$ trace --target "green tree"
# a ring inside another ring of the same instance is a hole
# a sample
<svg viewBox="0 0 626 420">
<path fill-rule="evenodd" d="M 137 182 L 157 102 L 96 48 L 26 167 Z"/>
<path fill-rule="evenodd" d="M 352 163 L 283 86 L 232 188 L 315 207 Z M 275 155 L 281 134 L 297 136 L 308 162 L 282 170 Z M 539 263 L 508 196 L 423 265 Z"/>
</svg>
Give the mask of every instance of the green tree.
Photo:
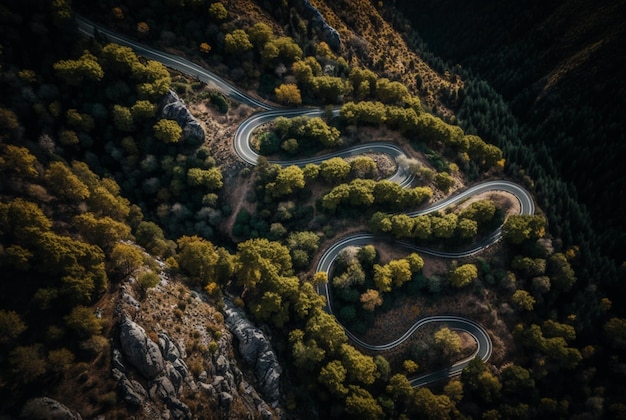
<svg viewBox="0 0 626 420">
<path fill-rule="evenodd" d="M 347 266 L 344 272 L 340 275 L 336 276 L 333 280 L 333 286 L 339 288 L 349 288 L 350 286 L 363 284 L 365 280 L 365 273 L 361 265 L 356 260 L 355 262 Z"/>
<path fill-rule="evenodd" d="M 394 400 L 402 402 L 406 402 L 413 393 L 413 389 L 409 381 L 405 375 L 399 373 L 392 376 L 389 381 L 388 385 L 386 387 L 386 392 L 392 396 Z"/>
<path fill-rule="evenodd" d="M 479 386 L 478 391 L 479 394 L 485 402 L 489 403 L 493 403 L 499 399 L 502 386 L 500 381 L 498 377 L 489 371 L 486 370 L 478 375 L 478 382 Z"/>
<path fill-rule="evenodd" d="M 180 268 L 192 278 L 192 281 L 204 285 L 215 278 L 215 271 L 219 258 L 217 251 L 214 245 L 210 242 L 197 236 L 183 236 L 177 240 L 179 248 L 178 261 Z"/>
<path fill-rule="evenodd" d="M 317 342 L 322 348 L 326 350 L 328 355 L 338 354 L 342 344 L 347 343 L 347 337 L 344 330 L 337 322 L 335 317 L 322 310 L 319 310 L 314 312 L 307 322 L 305 330 L 305 333 Z"/>
<path fill-rule="evenodd" d="M 236 55 L 241 54 L 253 48 L 253 46 L 249 39 L 248 35 L 245 31 L 240 29 L 236 29 L 230 33 L 226 34 L 224 40 L 224 45 L 225 51 L 229 54 Z"/>
<path fill-rule="evenodd" d="M 2 153 L 0 155 L 0 172 L 3 177 L 9 177 L 18 180 L 32 180 L 37 178 L 40 175 L 35 166 L 37 159 L 27 148 L 13 145 L 7 145 L 3 147 L 0 145 Z"/>
<path fill-rule="evenodd" d="M 145 291 L 156 286 L 161 280 L 160 276 L 156 273 L 152 271 L 148 271 L 141 273 L 138 277 L 137 281 L 141 289 Z"/>
<path fill-rule="evenodd" d="M 520 244 L 527 240 L 535 240 L 543 237 L 545 230 L 545 219 L 539 215 L 513 215 L 508 217 L 504 224 L 502 229 L 504 238 L 514 244 Z"/>
<path fill-rule="evenodd" d="M 319 174 L 320 169 L 318 165 L 312 164 L 308 164 L 304 167 L 303 172 L 303 174 L 306 182 L 312 182 L 316 180 Z"/>
<path fill-rule="evenodd" d="M 371 157 L 367 156 L 359 156 L 350 162 L 351 168 L 351 173 L 354 178 L 376 178 L 378 174 L 378 169 L 375 161 Z"/>
<path fill-rule="evenodd" d="M 216 191 L 223 187 L 223 176 L 221 171 L 216 167 L 214 167 L 209 169 L 191 168 L 187 171 L 187 180 L 191 186 L 203 186 L 209 191 Z"/>
<path fill-rule="evenodd" d="M 312 82 L 314 95 L 324 103 L 337 103 L 340 97 L 346 93 L 347 93 L 347 88 L 342 78 L 330 76 L 318 76 L 313 78 Z"/>
<path fill-rule="evenodd" d="M 453 236 L 457 226 L 458 218 L 454 213 L 450 213 L 443 216 L 435 216 L 431 217 L 431 225 L 432 235 L 437 238 L 450 238 Z"/>
<path fill-rule="evenodd" d="M 352 85 L 353 91 L 360 99 L 362 99 L 370 95 L 370 91 L 376 86 L 377 78 L 376 74 L 372 71 L 368 69 L 365 69 L 354 66 L 351 70 L 349 76 L 349 80 Z"/>
<path fill-rule="evenodd" d="M 422 387 L 415 392 L 412 403 L 414 408 L 421 418 L 430 420 L 451 419 L 456 411 L 454 404 L 447 395 L 435 395 L 429 388 Z"/>
<path fill-rule="evenodd" d="M 60 77 L 67 85 L 79 86 L 86 81 L 100 81 L 104 76 L 104 72 L 96 57 L 87 51 L 86 50 L 78 60 L 62 60 L 52 65 L 58 77 Z"/>
<path fill-rule="evenodd" d="M 376 355 L 374 358 L 374 362 L 377 368 L 377 378 L 381 381 L 385 383 L 388 381 L 391 370 L 391 366 L 388 360 L 384 356 L 380 355 Z"/>
<path fill-rule="evenodd" d="M 247 29 L 248 36 L 250 41 L 254 46 L 258 50 L 262 50 L 266 43 L 273 39 L 273 31 L 271 27 L 266 24 L 262 22 L 258 22 L 252 26 Z"/>
<path fill-rule="evenodd" d="M 318 346 L 315 340 L 309 340 L 305 343 L 303 339 L 305 334 L 302 330 L 296 329 L 290 332 L 289 337 L 289 341 L 292 346 L 292 352 L 294 359 L 294 364 L 301 369 L 312 370 L 320 362 L 324 360 L 325 355 L 325 351 Z"/>
<path fill-rule="evenodd" d="M 381 266 L 381 265 L 376 264 L 373 266 L 374 272 L 374 282 L 377 288 L 381 292 L 390 292 L 392 287 L 393 278 L 392 276 L 391 269 L 386 265 Z"/>
<path fill-rule="evenodd" d="M 288 84 L 282 84 L 275 89 L 275 94 L 278 102 L 282 103 L 286 105 L 301 105 L 302 101 L 301 93 L 299 88 L 294 84 L 286 83 Z"/>
<path fill-rule="evenodd" d="M 518 271 L 522 274 L 527 277 L 534 277 L 539 276 L 545 273 L 546 269 L 546 260 L 541 258 L 535 258 L 519 256 L 515 256 L 511 264 L 511 268 Z"/>
<path fill-rule="evenodd" d="M 476 221 L 470 219 L 462 218 L 458 220 L 457 227 L 457 231 L 460 238 L 467 239 L 472 238 L 476 236 L 478 232 L 478 225 Z"/>
<path fill-rule="evenodd" d="M 302 86 L 308 89 L 312 84 L 313 79 L 315 75 L 314 71 L 309 61 L 301 60 L 299 61 L 295 61 L 292 65 L 291 70 L 297 82 Z"/>
<path fill-rule="evenodd" d="M 458 334 L 457 334 L 446 327 L 443 327 L 434 334 L 434 338 L 435 344 L 443 356 L 451 360 L 458 357 L 461 351 L 461 340 Z"/>
<path fill-rule="evenodd" d="M 455 180 L 454 179 L 451 175 L 446 172 L 439 172 L 435 177 L 435 182 L 438 188 L 444 192 L 445 193 L 447 193 L 454 184 Z"/>
<path fill-rule="evenodd" d="M 527 311 L 532 311 L 536 302 L 531 294 L 524 290 L 520 289 L 514 292 L 511 299 L 514 305 L 519 309 Z"/>
<path fill-rule="evenodd" d="M 332 360 L 320 370 L 319 382 L 326 386 L 329 391 L 333 394 L 339 396 L 347 395 L 348 389 L 345 385 L 347 371 L 346 369 L 339 360 Z"/>
<path fill-rule="evenodd" d="M 222 2 L 215 2 L 210 5 L 208 10 L 210 15 L 212 19 L 214 19 L 218 21 L 222 21 L 226 20 L 228 16 L 228 12 Z"/>
<path fill-rule="evenodd" d="M 42 355 L 42 350 L 40 345 L 33 345 L 29 346 L 18 346 L 11 351 L 8 358 L 11 371 L 19 383 L 26 384 L 31 383 L 43 377 L 46 372 L 46 361 Z"/>
<path fill-rule="evenodd" d="M 293 308 L 300 319 L 307 319 L 314 311 L 321 310 L 325 304 L 325 300 L 316 290 L 313 282 L 304 282 L 300 284 L 298 296 Z"/>
<path fill-rule="evenodd" d="M 330 184 L 335 184 L 341 182 L 346 179 L 350 171 L 350 164 L 343 159 L 338 157 L 335 157 L 322 162 L 320 165 L 320 174 L 325 181 Z"/>
<path fill-rule="evenodd" d="M 129 201 L 121 195 L 120 188 L 113 180 L 105 178 L 101 181 L 99 185 L 92 189 L 90 187 L 90 197 L 86 200 L 90 211 L 99 216 L 108 216 L 117 221 L 124 221 L 130 214 L 131 207 Z"/>
<path fill-rule="evenodd" d="M 386 204 L 393 208 L 399 207 L 403 193 L 401 186 L 395 183 L 387 180 L 383 180 L 376 183 L 373 192 L 376 202 L 380 204 Z"/>
<path fill-rule="evenodd" d="M 266 42 L 261 53 L 262 59 L 266 66 L 271 67 L 281 62 L 286 65 L 290 65 L 294 62 L 302 58 L 303 54 L 302 50 L 297 43 L 295 43 L 293 39 L 289 37 L 284 36 L 273 39 Z"/>
<path fill-rule="evenodd" d="M 248 288 L 253 289 L 260 282 L 264 281 L 271 282 L 275 281 L 278 277 L 287 276 L 292 274 L 292 261 L 288 248 L 276 242 L 272 242 L 263 238 L 247 240 L 239 244 L 237 256 L 238 264 L 238 269 L 236 275 L 240 283 Z"/>
<path fill-rule="evenodd" d="M 288 153 L 293 155 L 297 153 L 299 148 L 299 144 L 297 140 L 293 138 L 291 138 L 282 143 L 280 147 Z"/>
<path fill-rule="evenodd" d="M 100 334 L 102 330 L 102 325 L 101 320 L 97 318 L 92 308 L 81 306 L 75 306 L 72 310 L 64 319 L 68 328 L 73 331 L 82 339 L 87 339 L 93 335 Z"/>
<path fill-rule="evenodd" d="M 622 349 L 626 349 L 626 319 L 624 318 L 612 317 L 605 323 L 604 327 L 604 331 L 608 338 L 612 346 Z"/>
<path fill-rule="evenodd" d="M 488 223 L 492 220 L 494 216 L 496 211 L 496 207 L 494 203 L 490 200 L 480 200 L 475 202 L 474 202 L 464 209 L 459 215 L 460 218 L 464 218 L 473 220 L 480 224 Z"/>
<path fill-rule="evenodd" d="M 97 245 L 104 250 L 110 249 L 114 243 L 124 239 L 129 239 L 131 230 L 127 224 L 115 220 L 107 216 L 103 217 L 96 217 L 93 213 L 90 212 L 78 215 L 73 218 L 73 224 L 80 234 L 82 238 L 93 244 Z"/>
<path fill-rule="evenodd" d="M 132 244 L 124 243 L 117 243 L 112 249 L 110 255 L 110 262 L 111 270 L 122 278 L 125 278 L 131 275 L 143 265 L 143 254 L 141 250 Z"/>
<path fill-rule="evenodd" d="M 455 287 L 459 288 L 464 287 L 470 284 L 478 278 L 478 270 L 475 264 L 465 264 L 460 266 L 459 266 L 449 272 L 449 280 L 451 284 Z"/>
<path fill-rule="evenodd" d="M 94 119 L 88 114 L 84 114 L 79 113 L 76 109 L 68 109 L 66 112 L 66 118 L 68 125 L 75 129 L 80 130 L 86 132 L 93 130 L 94 126 Z"/>
<path fill-rule="evenodd" d="M 316 273 L 315 273 L 312 279 L 312 284 L 316 286 L 322 285 L 328 282 L 328 277 L 327 273 L 323 272 L 318 272 Z"/>
<path fill-rule="evenodd" d="M 314 117 L 309 119 L 308 119 L 303 128 L 303 134 L 314 141 L 326 147 L 334 147 L 340 145 L 340 133 L 338 129 L 334 127 L 330 127 L 321 117 Z"/>
<path fill-rule="evenodd" d="M 413 230 L 414 224 L 414 220 L 406 214 L 398 214 L 391 216 L 390 220 L 392 225 L 391 233 L 397 238 L 403 238 L 410 237 Z"/>
<path fill-rule="evenodd" d="M 138 100 L 130 109 L 133 120 L 137 121 L 143 119 L 153 118 L 156 114 L 157 109 L 157 105 L 147 100 Z"/>
<path fill-rule="evenodd" d="M 175 245 L 172 241 L 168 241 L 165 239 L 163 231 L 156 223 L 148 221 L 141 221 L 138 225 L 134 234 L 137 244 L 147 249 L 151 253 L 160 256 L 168 256 L 173 254 Z"/>
<path fill-rule="evenodd" d="M 376 97 L 382 102 L 388 104 L 402 104 L 404 100 L 409 94 L 407 87 L 403 84 L 399 82 L 390 80 L 385 78 L 381 78 L 376 81 L 375 89 L 376 91 Z"/>
<path fill-rule="evenodd" d="M 41 208 L 35 203 L 23 200 L 22 198 L 16 198 L 5 204 L 0 202 L 0 232 L 7 233 L 11 233 L 16 240 L 24 246 L 26 246 L 37 241 L 42 234 L 48 231 L 52 228 L 52 221 L 46 216 Z"/>
<path fill-rule="evenodd" d="M 59 133 L 59 141 L 62 145 L 69 146 L 77 145 L 80 143 L 80 139 L 78 137 L 77 133 L 73 130 L 61 130 Z"/>
<path fill-rule="evenodd" d="M 377 379 L 377 372 L 376 365 L 372 357 L 362 354 L 359 350 L 346 343 L 341 345 L 340 351 L 343 365 L 346 367 L 347 371 L 348 380 L 352 382 L 359 382 L 365 385 L 371 385 Z"/>
<path fill-rule="evenodd" d="M 576 281 L 576 275 L 565 255 L 562 253 L 556 253 L 549 257 L 547 264 L 547 270 L 551 280 L 551 283 L 556 290 L 565 291 L 565 292 L 569 291 Z"/>
<path fill-rule="evenodd" d="M 424 261 L 420 255 L 416 253 L 411 253 L 405 258 L 406 260 L 409 264 L 411 272 L 414 273 L 421 271 L 424 265 Z"/>
<path fill-rule="evenodd" d="M 520 366 L 514 364 L 510 364 L 503 369 L 501 373 L 502 387 L 503 393 L 511 397 L 526 400 L 535 392 L 535 382 L 528 370 Z"/>
<path fill-rule="evenodd" d="M 63 373 L 69 370 L 73 363 L 75 358 L 75 356 L 71 351 L 66 348 L 61 348 L 48 351 L 47 359 L 48 367 L 54 372 L 59 373 Z"/>
<path fill-rule="evenodd" d="M 405 283 L 410 280 L 412 276 L 411 265 L 407 259 L 400 259 L 398 260 L 393 260 L 388 263 L 389 268 L 393 279 L 393 283 L 394 287 L 401 287 Z"/>
<path fill-rule="evenodd" d="M 130 109 L 126 107 L 116 104 L 113 108 L 112 116 L 114 125 L 118 130 L 126 132 L 133 132 L 136 128 L 134 122 L 133 116 Z"/>
<path fill-rule="evenodd" d="M 331 212 L 334 212 L 338 206 L 345 202 L 349 199 L 351 190 L 349 185 L 345 184 L 340 184 L 332 189 L 330 192 L 323 196 L 322 201 L 322 208 Z"/>
<path fill-rule="evenodd" d="M 346 398 L 345 405 L 347 415 L 348 414 L 354 418 L 358 418 L 372 420 L 384 418 L 384 412 L 373 396 L 366 390 L 354 385 L 349 385 L 349 394 Z"/>
<path fill-rule="evenodd" d="M 308 264 L 309 257 L 317 251 L 319 246 L 320 238 L 315 232 L 307 231 L 300 232 L 291 232 L 287 238 L 286 244 L 290 251 L 301 250 L 305 252 L 307 256 L 306 264 Z"/>
<path fill-rule="evenodd" d="M 139 59 L 132 49 L 132 48 L 114 43 L 109 43 L 102 48 L 102 60 L 106 70 L 111 71 L 121 76 L 132 75 L 138 76 L 143 68 L 143 64 L 139 60 Z"/>
<path fill-rule="evenodd" d="M 155 137 L 165 143 L 177 143 L 181 139 L 182 133 L 182 129 L 176 120 L 161 119 L 153 126 Z"/>
<path fill-rule="evenodd" d="M 13 311 L 0 310 L 0 344 L 8 343 L 15 339 L 27 329 L 26 324 L 22 321 L 20 315 Z"/>
<path fill-rule="evenodd" d="M 31 267 L 30 261 L 32 261 L 34 254 L 29 250 L 19 245 L 14 244 L 7 246 L 4 250 L 4 255 L 2 255 L 4 262 L 8 265 L 13 267 L 18 270 L 23 271 L 28 271 Z"/>
<path fill-rule="evenodd" d="M 462 400 L 463 396 L 463 383 L 459 380 L 452 380 L 444 386 L 444 393 L 449 397 L 451 401 L 458 402 Z"/>
<path fill-rule="evenodd" d="M 270 196 L 276 198 L 291 194 L 295 191 L 302 189 L 305 185 L 305 181 L 303 172 L 297 165 L 292 165 L 279 171 L 274 181 L 267 184 L 266 189 Z"/>
</svg>

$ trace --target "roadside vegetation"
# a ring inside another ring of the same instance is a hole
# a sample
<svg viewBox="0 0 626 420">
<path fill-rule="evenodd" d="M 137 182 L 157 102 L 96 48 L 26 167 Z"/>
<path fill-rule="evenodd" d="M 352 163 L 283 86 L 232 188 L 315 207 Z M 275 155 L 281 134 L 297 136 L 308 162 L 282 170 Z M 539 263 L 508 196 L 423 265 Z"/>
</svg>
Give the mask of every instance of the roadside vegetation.
<svg viewBox="0 0 626 420">
<path fill-rule="evenodd" d="M 159 282 L 163 270 L 182 284 L 208 296 L 218 309 L 225 293 L 271 334 L 290 385 L 284 397 L 289 413 L 296 417 L 316 412 L 323 418 L 475 417 L 595 416 L 626 413 L 619 378 L 626 322 L 617 310 L 620 296 L 609 296 L 606 287 L 616 275 L 576 231 L 578 208 L 567 193 L 557 200 L 558 180 L 537 176 L 537 185 L 555 180 L 535 190 L 547 211 L 529 216 L 507 215 L 508 208 L 486 198 L 414 219 L 404 215 L 470 184 L 506 173 L 531 188 L 543 160 L 505 136 L 503 119 L 488 125 L 457 125 L 448 108 L 437 101 L 435 73 L 408 51 L 394 63 L 381 53 L 381 36 L 374 42 L 375 29 L 400 39 L 369 1 L 345 1 L 319 6 L 347 41 L 332 49 L 319 31 L 309 29 L 298 5 L 262 7 L 244 0 L 217 2 L 193 1 L 98 3 L 56 1 L 10 2 L 5 8 L 9 29 L 0 38 L 0 222 L 0 405 L 2 414 L 17 415 L 26 398 L 54 391 L 89 367 L 98 386 L 76 390 L 77 408 L 91 415 L 126 414 L 124 401 L 115 397 L 115 382 L 109 377 L 111 332 L 117 319 L 101 310 L 122 285 L 133 284 L 141 297 Z M 384 133 L 399 143 L 410 156 L 395 163 L 417 177 L 412 187 L 404 189 L 385 179 L 391 170 L 374 156 L 328 159 L 318 164 L 278 166 L 262 156 L 254 168 L 217 161 L 211 130 L 190 130 L 188 124 L 163 110 L 174 93 L 213 110 L 211 126 L 231 132 L 232 103 L 221 94 L 103 38 L 80 38 L 71 17 L 71 7 L 135 39 L 190 58 L 221 74 L 241 88 L 286 106 L 339 106 L 339 116 L 332 118 L 331 108 L 320 118 L 278 118 L 255 135 L 261 154 L 293 158 L 327 152 L 358 143 L 359 132 Z M 486 363 L 475 359 L 458 378 L 429 387 L 411 388 L 408 378 L 459 360 L 471 350 L 463 335 L 442 326 L 423 333 L 429 348 L 413 343 L 398 354 L 368 354 L 352 344 L 335 317 L 327 313 L 316 288 L 328 281 L 338 319 L 355 334 L 366 335 L 376 320 L 408 297 L 420 298 L 425 311 L 440 298 L 462 296 L 477 307 L 460 309 L 458 315 L 480 314 L 497 343 L 498 355 Z M 344 249 L 330 273 L 315 272 L 316 257 L 337 238 L 355 231 L 372 231 L 384 242 L 400 239 L 433 249 L 460 249 L 488 236 L 502 224 L 504 239 L 495 251 L 457 261 L 437 260 L 414 251 L 401 256 L 382 253 L 375 245 Z M 462 80 L 451 73 L 439 78 L 441 89 L 458 87 Z M 26 52 L 23 42 L 36 34 L 44 40 Z M 571 209 L 572 223 L 556 211 L 564 206 Z M 468 98 L 479 83 L 471 80 L 464 85 Z M 467 103 L 460 113 L 467 122 L 472 109 Z M 405 62 L 404 74 L 393 66 Z M 613 277 L 597 282 L 601 272 Z M 478 88 L 480 97 L 494 98 Z M 494 137 L 502 148 L 487 142 Z"/>
</svg>

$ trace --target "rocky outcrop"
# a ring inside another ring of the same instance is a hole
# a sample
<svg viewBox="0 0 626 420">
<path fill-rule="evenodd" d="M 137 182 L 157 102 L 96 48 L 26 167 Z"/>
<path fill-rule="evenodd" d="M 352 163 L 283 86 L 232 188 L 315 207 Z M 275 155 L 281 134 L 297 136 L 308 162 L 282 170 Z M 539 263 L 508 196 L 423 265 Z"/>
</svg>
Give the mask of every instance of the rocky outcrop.
<svg viewBox="0 0 626 420">
<path fill-rule="evenodd" d="M 280 385 L 280 377 L 282 370 L 275 353 L 272 348 L 269 340 L 261 330 L 253 325 L 246 317 L 244 312 L 238 308 L 228 299 L 224 299 L 225 305 L 225 321 L 231 332 L 237 337 L 239 345 L 239 352 L 246 363 L 253 368 L 257 380 L 262 393 L 272 406 L 276 407 L 280 405 L 281 394 Z"/>
<path fill-rule="evenodd" d="M 223 324 L 218 338 L 206 328 L 208 319 L 199 315 L 216 312 L 200 293 L 191 292 L 185 300 L 186 306 L 185 315 L 171 324 L 167 321 L 168 311 L 164 309 L 164 299 L 175 294 L 180 296 L 180 286 L 165 279 L 140 302 L 132 297 L 132 288 L 126 284 L 120 286 L 120 297 L 116 306 L 119 336 L 112 351 L 111 364 L 113 378 L 117 381 L 117 390 L 120 401 L 124 401 L 129 407 L 141 411 L 144 417 L 154 419 L 169 419 L 202 418 L 219 411 L 220 418 L 239 418 L 245 415 L 253 419 L 280 419 L 284 410 L 278 401 L 277 383 L 273 386 L 277 391 L 267 393 L 274 396 L 270 403 L 249 383 L 237 364 L 233 349 L 233 337 Z M 193 358 L 188 362 L 185 346 L 190 336 L 194 337 L 195 346 L 206 347 L 213 341 L 217 348 L 211 351 L 204 350 L 202 363 L 203 371 L 192 374 L 188 364 L 198 367 L 197 350 L 192 354 Z M 277 364 L 268 370 L 271 375 L 259 375 L 265 383 L 272 383 Z M 267 365 L 268 355 L 257 345 L 261 366 Z M 201 401 L 193 413 L 185 403 L 190 400 Z M 150 321 L 152 315 L 156 316 L 164 323 Z M 176 325 L 174 329 L 165 330 L 164 325 Z M 247 357 L 253 357 L 251 348 L 246 350 Z M 150 326 L 151 331 L 149 335 L 143 326 Z M 174 302 L 181 302 L 179 297 Z M 201 317 L 194 318 L 194 313 Z"/>
<path fill-rule="evenodd" d="M 305 18 L 309 20 L 312 28 L 320 34 L 320 38 L 325 42 L 336 52 L 340 49 L 341 41 L 340 36 L 336 29 L 335 29 L 329 25 L 319 11 L 307 0 L 300 0 L 299 4 L 300 8 L 300 12 Z"/>
<path fill-rule="evenodd" d="M 164 97 L 162 100 L 159 114 L 160 118 L 176 120 L 183 130 L 182 139 L 187 142 L 191 142 L 198 145 L 202 144 L 205 138 L 204 130 L 197 120 L 187 108 L 184 102 L 175 92 L 170 90 Z"/>
<path fill-rule="evenodd" d="M 19 417 L 34 420 L 83 420 L 80 414 L 72 410 L 63 404 L 57 401 L 47 397 L 41 397 L 28 400 L 22 409 Z"/>
<path fill-rule="evenodd" d="M 129 363 L 135 367 L 146 379 L 152 379 L 164 371 L 165 367 L 165 363 L 161 352 L 158 345 L 148 338 L 143 328 L 124 315 L 119 323 L 120 333 L 120 343 L 124 354 Z"/>
<path fill-rule="evenodd" d="M 126 403 L 136 408 L 145 406 L 149 398 L 147 391 L 145 389 L 138 381 L 129 379 L 126 374 L 116 369 L 113 369 L 113 377 L 118 380 L 117 389 L 118 393 Z"/>
</svg>

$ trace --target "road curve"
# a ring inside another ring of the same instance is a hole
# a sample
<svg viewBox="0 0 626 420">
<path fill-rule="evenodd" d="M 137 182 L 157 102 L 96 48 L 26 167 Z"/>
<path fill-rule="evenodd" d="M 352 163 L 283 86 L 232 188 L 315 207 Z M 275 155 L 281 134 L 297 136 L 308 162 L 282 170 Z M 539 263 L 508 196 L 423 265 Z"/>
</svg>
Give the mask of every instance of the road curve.
<svg viewBox="0 0 626 420">
<path fill-rule="evenodd" d="M 168 67 L 172 68 L 197 79 L 209 85 L 214 87 L 227 96 L 239 102 L 266 110 L 273 109 L 273 107 L 241 91 L 218 76 L 208 71 L 199 65 L 177 56 L 160 51 L 154 49 L 138 43 L 124 36 L 118 34 L 79 15 L 74 14 L 74 18 L 78 25 L 78 30 L 83 34 L 89 37 L 99 36 L 104 38 L 111 42 L 132 48 L 136 53 L 149 59 L 157 61 Z"/>
<path fill-rule="evenodd" d="M 275 108 L 241 91 L 229 83 L 198 65 L 182 58 L 144 46 L 75 14 L 75 18 L 80 32 L 90 37 L 98 35 L 118 44 L 130 47 L 137 53 L 193 77 L 215 88 L 234 100 L 263 110 L 244 121 L 238 128 L 235 135 L 235 149 L 242 160 L 255 166 L 259 156 L 250 146 L 251 135 L 255 128 L 280 116 L 290 117 L 301 116 L 320 116 L 324 111 L 320 109 L 299 109 L 291 110 Z M 457 362 L 450 367 L 409 380 L 412 386 L 421 386 L 460 374 L 465 366 L 476 356 L 488 361 L 492 351 L 492 343 L 487 331 L 479 324 L 467 318 L 449 315 L 441 315 L 422 318 L 416 322 L 403 334 L 391 342 L 380 345 L 372 345 L 361 340 L 344 327 L 347 336 L 361 347 L 374 351 L 382 351 L 391 349 L 403 343 L 418 329 L 430 323 L 439 323 L 455 330 L 461 330 L 471 335 L 477 343 L 477 351 L 466 359 Z M 531 195 L 522 187 L 509 181 L 500 180 L 481 183 L 423 209 L 405 214 L 413 217 L 437 211 L 464 200 L 474 195 L 489 191 L 505 191 L 515 196 L 520 203 L 520 214 L 530 215 L 534 213 L 535 207 Z M 272 162 L 282 165 L 296 165 L 303 166 L 309 163 L 317 163 L 335 156 L 345 157 L 371 152 L 388 154 L 396 159 L 405 153 L 396 145 L 385 143 L 370 143 L 349 148 L 336 153 L 308 159 Z M 363 246 L 379 240 L 373 234 L 361 233 L 341 239 L 330 246 L 321 256 L 316 271 L 329 273 L 334 261 L 342 250 L 349 246 Z M 398 245 L 418 252 L 444 258 L 459 258 L 471 256 L 481 252 L 502 238 L 501 226 L 484 241 L 471 249 L 459 252 L 445 252 L 416 246 L 407 242 L 397 241 Z M 414 177 L 398 164 L 398 170 L 389 179 L 405 187 L 410 186 Z M 326 310 L 333 315 L 328 284 L 318 287 L 318 292 L 326 298 Z"/>
</svg>

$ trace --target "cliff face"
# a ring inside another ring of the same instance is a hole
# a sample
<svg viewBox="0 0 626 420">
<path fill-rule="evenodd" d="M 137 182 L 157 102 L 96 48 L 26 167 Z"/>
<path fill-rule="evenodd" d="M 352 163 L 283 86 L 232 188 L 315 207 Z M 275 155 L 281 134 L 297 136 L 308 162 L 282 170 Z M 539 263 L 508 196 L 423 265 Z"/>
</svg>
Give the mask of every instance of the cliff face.
<svg viewBox="0 0 626 420">
<path fill-rule="evenodd" d="M 116 310 L 117 326 L 113 333 L 112 368 L 110 373 L 117 382 L 117 391 L 129 410 L 150 418 L 239 418 L 243 417 L 268 419 L 281 417 L 282 407 L 278 381 L 281 369 L 267 339 L 245 319 L 243 312 L 231 306 L 227 309 L 228 323 L 224 324 L 224 317 L 204 297 L 163 275 L 160 284 L 148 290 L 142 302 L 135 297 L 133 279 L 120 287 Z M 232 333 L 236 334 L 239 344 L 238 348 L 246 365 L 239 367 Z M 249 363 L 253 363 L 254 374 L 246 375 Z M 260 368 L 267 374 L 260 378 Z"/>
</svg>

